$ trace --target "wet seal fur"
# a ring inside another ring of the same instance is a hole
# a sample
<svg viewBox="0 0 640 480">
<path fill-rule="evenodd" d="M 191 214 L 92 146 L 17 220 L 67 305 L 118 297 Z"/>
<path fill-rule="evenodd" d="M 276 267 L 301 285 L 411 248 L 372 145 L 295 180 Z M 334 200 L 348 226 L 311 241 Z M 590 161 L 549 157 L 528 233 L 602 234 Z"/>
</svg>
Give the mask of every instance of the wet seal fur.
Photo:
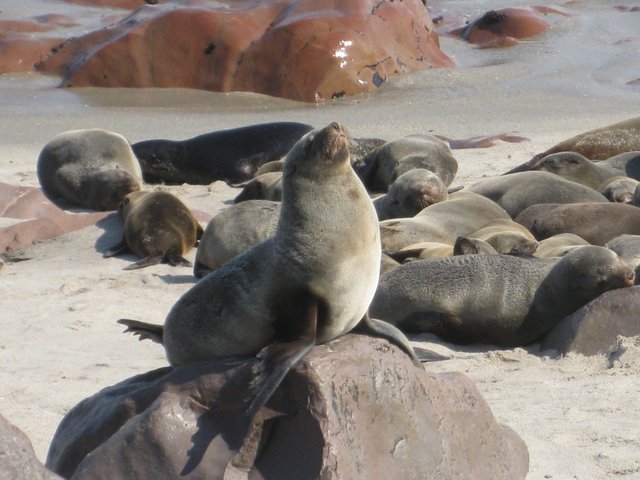
<svg viewBox="0 0 640 480">
<path fill-rule="evenodd" d="M 593 246 L 585 246 L 568 253 L 557 262 L 532 258 L 523 258 L 504 255 L 466 255 L 437 260 L 419 260 L 394 268 L 383 277 L 371 307 L 371 313 L 407 331 L 431 332 L 453 343 L 480 343 L 512 347 L 525 345 L 535 341 L 565 317 L 609 289 L 632 286 L 635 273 L 609 249 Z"/>
<path fill-rule="evenodd" d="M 118 210 L 123 222 L 123 240 L 105 252 L 104 257 L 110 257 L 128 250 L 143 258 L 124 269 L 131 270 L 157 264 L 164 261 L 174 266 L 191 266 L 190 262 L 182 256 L 187 253 L 195 246 L 202 235 L 203 229 L 188 208 L 176 197 L 168 192 L 156 191 L 142 191 L 129 194 L 120 205 Z"/>
<path fill-rule="evenodd" d="M 350 165 L 348 148 L 349 137 L 341 125 L 333 123 L 324 128 L 307 133 L 290 151 L 285 162 L 283 181 L 283 201 L 275 236 L 259 244 L 206 276 L 180 298 L 170 311 L 163 327 L 126 320 L 120 320 L 134 332 L 163 343 L 169 362 L 175 366 L 190 362 L 258 355 L 260 360 L 245 413 L 249 421 L 268 400 L 291 368 L 317 344 L 325 343 L 356 328 L 388 338 L 409 354 L 418 366 L 419 361 L 408 341 L 400 331 L 387 323 L 369 318 L 367 311 L 378 284 L 381 252 L 377 216 L 367 192 Z"/>
<path fill-rule="evenodd" d="M 43 191 L 52 201 L 63 207 L 76 206 L 102 211 L 115 210 L 127 194 L 142 189 L 142 174 L 140 166 L 128 142 L 122 135 L 102 129 L 83 129 L 63 132 L 50 139 L 43 148 L 37 160 L 37 175 Z"/>
<path fill-rule="evenodd" d="M 140 162 L 145 181 L 151 183 L 180 184 L 184 183 L 206 185 L 218 180 L 222 180 L 228 183 L 239 183 L 250 179 L 261 165 L 281 158 L 305 134 L 314 128 L 310 125 L 292 122 L 276 122 L 248 126 L 207 133 L 182 141 L 156 139 L 143 141 L 133 144 L 132 148 Z"/>
</svg>

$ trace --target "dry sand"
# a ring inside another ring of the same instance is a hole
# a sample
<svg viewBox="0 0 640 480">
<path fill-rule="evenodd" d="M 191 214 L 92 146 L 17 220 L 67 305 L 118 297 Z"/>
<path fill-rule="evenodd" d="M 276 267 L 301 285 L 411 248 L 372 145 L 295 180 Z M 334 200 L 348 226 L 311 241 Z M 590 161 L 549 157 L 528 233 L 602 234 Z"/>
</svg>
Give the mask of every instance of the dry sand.
<svg viewBox="0 0 640 480">
<path fill-rule="evenodd" d="M 61 90 L 52 88 L 56 81 L 34 75 L 0 75 L 0 181 L 18 185 L 38 186 L 34 165 L 41 147 L 52 136 L 67 129 L 97 127 L 118 131 L 132 142 L 152 138 L 184 139 L 207 131 L 269 121 L 301 121 L 320 126 L 335 120 L 345 123 L 355 137 L 373 136 L 391 139 L 410 133 L 434 133 L 459 138 L 513 132 L 531 139 L 523 143 L 499 142 L 492 148 L 453 151 L 461 166 L 455 184 L 464 184 L 505 171 L 567 137 L 640 114 L 640 86 L 625 83 L 640 77 L 638 14 L 618 12 L 605 0 L 598 2 L 574 2 L 575 17 L 554 19 L 554 28 L 540 37 L 505 50 L 478 50 L 454 39 L 442 38 L 443 49 L 465 68 L 423 72 L 387 82 L 376 94 L 315 106 L 246 94 L 218 94 L 181 90 Z M 25 260 L 7 263 L 0 273 L 2 306 L 0 316 L 0 412 L 29 435 L 40 459 L 44 460 L 51 437 L 64 414 L 80 400 L 127 377 L 166 365 L 162 347 L 124 335 L 116 320 L 125 317 L 161 323 L 170 307 L 195 282 L 190 269 L 160 265 L 137 271 L 121 271 L 134 257 L 103 259 L 100 252 L 118 240 L 118 223 L 113 217 L 103 223 L 14 252 L 11 258 Z M 554 352 L 538 352 L 535 345 L 528 349 L 457 348 L 425 337 L 429 347 L 453 356 L 451 360 L 426 366 L 432 371 L 462 371 L 474 379 L 499 421 L 509 425 L 526 441 L 530 452 L 530 479 L 577 479 L 640 478 L 640 401 L 640 343 L 637 338 L 620 338 L 620 348 L 613 356 L 556 358 Z M 215 215 L 238 192 L 219 182 L 208 186 L 182 186 L 169 188 L 192 207 Z M 529 2 L 484 1 L 433 1 L 438 10 L 457 9 L 468 13 Z"/>
</svg>

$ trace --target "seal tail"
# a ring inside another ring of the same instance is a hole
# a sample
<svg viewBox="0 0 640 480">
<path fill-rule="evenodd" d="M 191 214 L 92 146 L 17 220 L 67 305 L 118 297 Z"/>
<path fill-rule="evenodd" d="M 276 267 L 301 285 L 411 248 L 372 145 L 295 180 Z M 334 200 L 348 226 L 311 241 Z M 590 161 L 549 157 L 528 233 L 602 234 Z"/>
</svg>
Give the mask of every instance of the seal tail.
<svg viewBox="0 0 640 480">
<path fill-rule="evenodd" d="M 127 319 L 120 319 L 116 322 L 126 326 L 124 333 L 130 332 L 134 335 L 138 335 L 140 341 L 148 339 L 156 343 L 163 344 L 163 326 Z"/>
</svg>

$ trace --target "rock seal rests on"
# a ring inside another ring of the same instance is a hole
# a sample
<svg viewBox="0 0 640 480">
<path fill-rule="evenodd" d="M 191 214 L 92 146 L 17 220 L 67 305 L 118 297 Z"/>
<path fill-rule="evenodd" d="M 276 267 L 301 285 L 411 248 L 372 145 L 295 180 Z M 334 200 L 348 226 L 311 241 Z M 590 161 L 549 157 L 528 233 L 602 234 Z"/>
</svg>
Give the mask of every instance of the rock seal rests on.
<svg viewBox="0 0 640 480">
<path fill-rule="evenodd" d="M 126 139 L 119 134 L 100 129 L 66 131 L 53 137 L 43 148 L 37 161 L 37 174 L 44 193 L 54 202 L 63 207 L 74 206 L 103 211 L 116 209 L 127 194 L 142 189 L 142 173 L 138 161 Z"/>
<path fill-rule="evenodd" d="M 383 322 L 370 319 L 366 311 L 378 285 L 381 250 L 377 215 L 368 194 L 350 165 L 348 148 L 349 136 L 341 125 L 333 123 L 324 128 L 307 133 L 291 150 L 285 161 L 282 208 L 275 235 L 206 276 L 180 298 L 168 314 L 163 328 L 129 321 L 120 321 L 136 332 L 163 342 L 170 364 L 180 365 L 190 362 L 260 354 L 261 368 L 253 384 L 253 395 L 246 414 L 251 418 L 270 397 L 286 374 L 314 345 L 329 341 L 361 326 L 392 340 L 419 362 L 403 333 Z"/>
<path fill-rule="evenodd" d="M 129 250 L 143 259 L 128 266 L 125 270 L 135 269 L 157 264 L 164 261 L 174 266 L 191 266 L 190 262 L 182 256 L 187 253 L 195 246 L 203 233 L 203 229 L 188 208 L 176 197 L 168 192 L 156 191 L 142 191 L 128 194 L 119 207 L 119 213 L 123 221 L 123 240 L 107 251 L 103 256 L 110 257 L 122 252 Z"/>
</svg>

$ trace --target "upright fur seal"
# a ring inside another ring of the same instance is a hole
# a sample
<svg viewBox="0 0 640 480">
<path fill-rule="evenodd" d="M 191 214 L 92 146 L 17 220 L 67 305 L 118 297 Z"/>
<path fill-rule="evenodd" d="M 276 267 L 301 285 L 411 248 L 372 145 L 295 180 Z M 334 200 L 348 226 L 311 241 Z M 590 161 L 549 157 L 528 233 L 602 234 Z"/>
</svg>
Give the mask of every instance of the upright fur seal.
<svg viewBox="0 0 640 480">
<path fill-rule="evenodd" d="M 189 209 L 176 197 L 168 192 L 158 191 L 142 191 L 128 194 L 119 207 L 119 213 L 123 221 L 123 237 L 122 241 L 107 251 L 103 256 L 110 257 L 124 251 L 130 250 L 143 259 L 128 266 L 125 270 L 141 268 L 165 261 L 174 266 L 191 266 L 191 263 L 182 256 L 191 250 L 197 243 L 198 239 L 202 236 L 203 230 Z"/>
<path fill-rule="evenodd" d="M 568 253 L 557 262 L 532 258 L 522 258 L 504 255 L 466 255 L 437 260 L 421 260 L 402 265 L 390 271 L 382 278 L 371 307 L 371 313 L 407 331 L 429 332 L 456 343 L 485 343 L 510 347 L 526 345 L 537 340 L 559 321 L 607 290 L 633 285 L 634 272 L 609 249 L 593 246 L 586 246 Z"/>
<path fill-rule="evenodd" d="M 391 339 L 419 362 L 406 338 L 394 327 L 368 317 L 367 310 L 378 284 L 381 252 L 377 217 L 369 196 L 350 165 L 348 148 L 349 136 L 341 125 L 333 123 L 324 128 L 307 133 L 291 150 L 286 158 L 283 180 L 283 202 L 275 236 L 259 244 L 205 277 L 181 297 L 168 314 L 164 328 L 124 321 L 135 332 L 162 340 L 169 362 L 174 365 L 233 356 L 254 355 L 260 352 L 262 372 L 254 382 L 255 394 L 247 411 L 250 418 L 266 402 L 290 369 L 316 344 L 327 342 L 358 327 L 372 331 Z"/>
<path fill-rule="evenodd" d="M 278 159 L 285 155 L 297 140 L 312 129 L 311 125 L 292 122 L 274 122 L 218 131 L 204 134 L 182 141 L 154 139 L 135 143 L 132 147 L 140 162 L 145 181 L 152 183 L 179 184 L 185 183 L 206 185 L 218 180 L 223 180 L 229 183 L 239 183 L 250 179 L 262 164 Z"/>
<path fill-rule="evenodd" d="M 128 193 L 140 190 L 142 185 L 142 173 L 137 160 L 128 142 L 122 135 L 101 129 L 85 129 L 62 132 L 49 140 L 42 150 L 37 161 L 37 174 L 44 193 L 54 202 L 63 207 L 72 205 L 102 211 L 115 210 Z"/>
</svg>

